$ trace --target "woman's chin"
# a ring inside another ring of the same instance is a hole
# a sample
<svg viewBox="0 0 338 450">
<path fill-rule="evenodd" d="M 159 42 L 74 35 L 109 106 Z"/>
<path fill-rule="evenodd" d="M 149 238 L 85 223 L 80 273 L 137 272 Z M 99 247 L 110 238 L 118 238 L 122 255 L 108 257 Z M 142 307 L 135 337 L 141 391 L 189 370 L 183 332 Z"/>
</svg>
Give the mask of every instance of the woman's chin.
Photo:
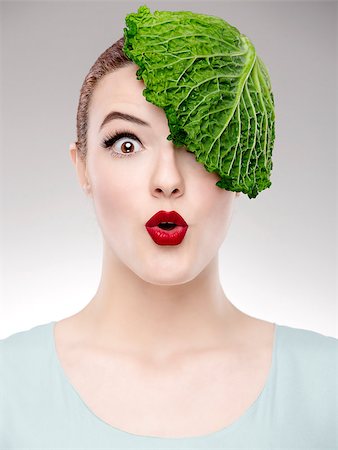
<svg viewBox="0 0 338 450">
<path fill-rule="evenodd" d="M 138 275 L 141 279 L 147 283 L 160 286 L 170 286 L 181 285 L 189 282 L 196 277 L 196 273 L 193 274 L 192 267 L 187 266 L 185 270 L 184 266 L 177 263 L 176 267 L 169 267 L 158 265 L 155 267 L 148 267 L 148 271 L 144 266 L 142 272 L 139 272 Z"/>
</svg>

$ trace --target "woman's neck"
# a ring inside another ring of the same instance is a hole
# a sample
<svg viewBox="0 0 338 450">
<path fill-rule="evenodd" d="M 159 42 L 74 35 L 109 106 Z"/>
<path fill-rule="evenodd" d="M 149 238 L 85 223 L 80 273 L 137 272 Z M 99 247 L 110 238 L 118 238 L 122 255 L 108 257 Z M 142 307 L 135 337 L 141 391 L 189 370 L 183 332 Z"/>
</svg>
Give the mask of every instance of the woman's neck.
<svg viewBox="0 0 338 450">
<path fill-rule="evenodd" d="M 88 340 L 98 346 L 107 350 L 138 354 L 155 358 L 168 358 L 172 355 L 203 349 L 219 347 L 222 343 L 226 344 L 239 323 L 246 315 L 237 309 L 227 298 L 220 283 L 218 268 L 218 257 L 215 257 L 196 278 L 184 283 L 172 285 L 156 285 L 143 280 L 118 260 L 104 259 L 101 280 L 96 294 L 85 308 L 78 313 L 78 319 L 82 324 L 88 335 Z"/>
</svg>

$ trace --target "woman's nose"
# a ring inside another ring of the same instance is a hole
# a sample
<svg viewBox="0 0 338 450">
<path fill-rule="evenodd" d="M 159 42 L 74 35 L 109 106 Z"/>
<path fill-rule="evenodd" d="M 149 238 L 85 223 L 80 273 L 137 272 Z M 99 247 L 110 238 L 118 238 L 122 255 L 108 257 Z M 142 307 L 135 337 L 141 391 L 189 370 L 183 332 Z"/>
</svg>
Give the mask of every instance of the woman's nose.
<svg viewBox="0 0 338 450">
<path fill-rule="evenodd" d="M 150 181 L 151 194 L 157 197 L 162 196 L 169 197 L 173 196 L 178 197 L 182 195 L 184 191 L 184 180 L 182 172 L 183 168 L 182 166 L 183 158 L 180 158 L 180 152 L 184 151 L 184 149 L 175 147 L 172 143 L 167 141 L 156 153 L 157 157 L 154 164 Z"/>
</svg>

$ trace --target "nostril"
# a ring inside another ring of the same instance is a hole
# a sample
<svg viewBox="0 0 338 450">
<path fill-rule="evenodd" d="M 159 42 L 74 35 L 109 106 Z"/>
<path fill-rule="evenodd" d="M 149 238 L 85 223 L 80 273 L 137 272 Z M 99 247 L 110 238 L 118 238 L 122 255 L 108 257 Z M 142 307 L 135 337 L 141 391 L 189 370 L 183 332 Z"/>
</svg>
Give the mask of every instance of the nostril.
<svg viewBox="0 0 338 450">
<path fill-rule="evenodd" d="M 166 192 L 166 189 L 156 188 L 155 191 L 157 193 L 162 193 Z M 175 194 L 180 192 L 181 191 L 177 188 L 176 188 L 171 192 Z"/>
</svg>

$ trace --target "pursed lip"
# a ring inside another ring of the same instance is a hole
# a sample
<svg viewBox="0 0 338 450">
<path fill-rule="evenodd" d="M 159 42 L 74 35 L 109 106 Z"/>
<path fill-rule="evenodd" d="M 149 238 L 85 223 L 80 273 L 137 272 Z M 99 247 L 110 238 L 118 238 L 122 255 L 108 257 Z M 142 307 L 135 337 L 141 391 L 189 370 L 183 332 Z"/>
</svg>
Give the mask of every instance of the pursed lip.
<svg viewBox="0 0 338 450">
<path fill-rule="evenodd" d="M 147 227 L 154 227 L 159 225 L 159 223 L 164 222 L 172 222 L 179 226 L 188 227 L 188 225 L 180 214 L 175 211 L 167 212 L 163 210 L 159 211 L 151 217 L 145 225 Z"/>
</svg>

